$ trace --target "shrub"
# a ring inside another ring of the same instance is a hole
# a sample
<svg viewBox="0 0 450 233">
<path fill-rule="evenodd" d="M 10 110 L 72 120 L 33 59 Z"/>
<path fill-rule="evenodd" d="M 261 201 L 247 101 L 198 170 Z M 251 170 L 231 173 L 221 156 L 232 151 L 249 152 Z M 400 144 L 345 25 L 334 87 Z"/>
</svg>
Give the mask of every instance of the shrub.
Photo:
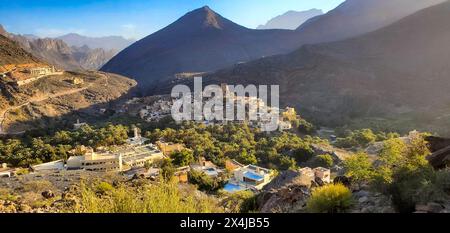
<svg viewBox="0 0 450 233">
<path fill-rule="evenodd" d="M 350 208 L 353 204 L 352 193 L 348 188 L 341 184 L 330 184 L 325 186 L 319 187 L 314 189 L 310 198 L 307 203 L 307 208 L 309 212 L 318 213 L 340 213 L 344 212 Z"/>
<path fill-rule="evenodd" d="M 81 184 L 81 198 L 80 205 L 75 206 L 68 210 L 69 212 L 86 213 L 204 213 L 221 212 L 221 208 L 217 204 L 215 200 L 205 195 L 199 195 L 195 189 L 191 188 L 187 188 L 179 189 L 178 184 L 174 182 L 162 183 L 147 185 L 140 187 L 130 187 L 122 185 L 112 190 L 110 195 L 99 197 L 96 193 L 94 188 Z"/>
<path fill-rule="evenodd" d="M 224 182 L 218 177 L 214 178 L 209 176 L 203 172 L 195 171 L 196 170 L 191 170 L 188 177 L 190 183 L 193 184 L 197 185 L 200 190 L 205 191 L 215 191 L 222 188 L 224 186 Z"/>
<path fill-rule="evenodd" d="M 352 180 L 360 184 L 364 182 L 368 182 L 372 180 L 374 176 L 374 170 L 372 166 L 372 164 L 367 154 L 363 152 L 360 152 L 354 155 L 353 155 L 345 160 L 343 164 L 346 172 L 346 175 L 352 178 Z"/>
<path fill-rule="evenodd" d="M 103 195 L 107 193 L 112 191 L 114 189 L 112 185 L 106 182 L 99 182 L 101 183 L 97 184 L 95 188 L 96 192 L 97 193 Z"/>
<path fill-rule="evenodd" d="M 160 164 L 161 171 L 160 169 L 162 179 L 165 181 L 167 181 L 171 180 L 174 175 L 174 174 L 176 170 L 172 163 L 170 159 L 165 159 L 161 161 L 161 166 Z"/>
<path fill-rule="evenodd" d="M 171 158 L 173 159 L 173 164 L 180 167 L 187 166 L 193 162 L 194 160 L 193 152 L 190 150 L 183 149 L 185 150 L 178 151 L 171 154 Z"/>
<path fill-rule="evenodd" d="M 318 155 L 316 158 L 316 166 L 320 167 L 331 168 L 333 165 L 333 158 L 332 156 L 328 154 L 323 154 L 325 155 Z"/>
<path fill-rule="evenodd" d="M 54 189 L 54 188 L 53 184 L 49 181 L 45 180 L 34 180 L 36 181 L 31 181 L 24 184 L 23 186 L 24 192 L 32 192 L 39 193 L 45 191 Z"/>
</svg>

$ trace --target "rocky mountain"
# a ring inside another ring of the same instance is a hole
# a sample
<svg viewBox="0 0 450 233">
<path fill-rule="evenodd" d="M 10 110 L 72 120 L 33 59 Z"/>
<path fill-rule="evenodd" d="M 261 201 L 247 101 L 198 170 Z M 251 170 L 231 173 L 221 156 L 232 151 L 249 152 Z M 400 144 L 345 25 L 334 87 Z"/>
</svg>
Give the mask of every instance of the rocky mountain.
<svg viewBox="0 0 450 233">
<path fill-rule="evenodd" d="M 59 68 L 73 71 L 86 69 L 87 70 L 97 70 L 113 57 L 113 56 L 117 54 L 116 50 L 105 50 L 101 48 L 92 49 L 85 45 L 80 47 L 70 46 L 61 39 L 47 38 L 41 38 L 31 35 L 18 35 L 9 33 L 0 26 L 0 34 L 5 36 L 19 43 L 19 45 L 34 56 Z"/>
<path fill-rule="evenodd" d="M 48 65 L 21 47 L 19 43 L 0 34 L 0 134 L 21 132 L 38 127 L 50 127 L 62 122 L 74 122 L 80 113 L 82 119 L 90 118 L 101 119 L 102 115 L 98 108 L 108 108 L 112 102 L 124 96 L 136 85 L 135 81 L 129 79 L 122 76 L 96 71 L 89 71 L 54 73 L 22 85 L 14 85 L 14 77 L 4 73 L 16 70 L 25 69 L 29 67 L 40 67 Z M 69 49 L 56 41 L 41 40 L 36 42 L 44 51 L 47 47 L 58 48 L 62 55 Z M 31 79 L 36 77 L 23 74 L 20 79 Z M 52 57 L 52 54 L 45 54 Z"/>
<path fill-rule="evenodd" d="M 40 61 L 22 48 L 20 46 L 17 42 L 13 41 L 3 35 L 7 35 L 6 34 L 0 32 L 0 66 L 2 66 L 12 64 L 38 63 Z M 5 70 L 1 69 L 2 73 L 8 70 Z M 1 26 L 0 29 L 2 29 Z"/>
<path fill-rule="evenodd" d="M 176 73 L 194 73 L 214 70 L 238 63 L 276 54 L 288 52 L 299 46 L 300 42 L 295 31 L 283 30 L 256 30 L 243 27 L 219 15 L 208 7 L 202 7 L 187 14 L 165 28 L 135 43 L 121 52 L 107 63 L 101 70 L 125 75 L 136 79 L 143 90 L 148 93 L 158 88 L 159 83 L 174 79 Z"/>
<path fill-rule="evenodd" d="M 120 51 L 127 47 L 136 41 L 130 40 L 124 38 L 120 36 L 94 37 L 83 36 L 75 33 L 71 33 L 56 38 L 62 40 L 70 46 L 79 47 L 87 46 L 88 47 L 94 49 L 100 48 L 106 51 L 114 50 L 115 51 Z"/>
<path fill-rule="evenodd" d="M 91 49 L 86 46 L 82 46 L 84 47 L 72 47 L 74 56 L 83 69 L 92 70 L 96 70 L 102 67 L 108 61 L 118 53 L 114 50 L 105 50 L 101 48 Z"/>
<path fill-rule="evenodd" d="M 28 41 L 30 52 L 41 59 L 46 61 L 49 63 L 65 70 L 81 70 L 82 68 L 78 62 L 73 55 L 73 49 L 61 40 L 48 38 L 42 38 L 44 39 L 39 38 L 39 39 Z"/>
<path fill-rule="evenodd" d="M 292 30 L 296 29 L 302 24 L 308 20 L 312 18 L 323 14 L 323 11 L 318 9 L 309 9 L 311 10 L 303 11 L 289 11 L 270 20 L 264 25 L 261 25 L 256 28 L 259 29 L 287 29 Z"/>
<path fill-rule="evenodd" d="M 450 38 L 450 1 L 422 10 L 391 25 L 368 34 L 343 41 L 304 46 L 293 53 L 261 59 L 225 69 L 209 76 L 209 82 L 216 83 L 261 84 L 279 84 L 282 104 L 295 106 L 301 113 L 325 125 L 342 125 L 351 121 L 365 119 L 389 119 L 391 130 L 394 124 L 400 127 L 417 127 L 421 129 L 449 134 L 448 130 L 444 133 L 450 114 L 450 95 L 448 91 L 450 87 L 450 48 L 449 44 Z M 362 120 L 365 125 L 369 124 L 369 120 Z"/>
<path fill-rule="evenodd" d="M 445 0 L 357 0 L 347 0 L 333 10 L 323 15 L 312 18 L 300 26 L 297 30 L 301 32 L 303 36 L 304 43 L 314 43 L 335 41 L 361 35 L 379 29 L 395 22 L 413 13 L 430 6 L 444 2 Z"/>
</svg>

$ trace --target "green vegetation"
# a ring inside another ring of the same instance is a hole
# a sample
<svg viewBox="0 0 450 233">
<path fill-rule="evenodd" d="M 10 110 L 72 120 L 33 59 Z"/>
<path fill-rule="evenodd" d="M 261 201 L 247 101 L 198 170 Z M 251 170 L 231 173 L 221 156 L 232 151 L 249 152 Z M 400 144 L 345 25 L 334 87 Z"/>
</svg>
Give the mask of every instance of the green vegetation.
<svg viewBox="0 0 450 233">
<path fill-rule="evenodd" d="M 107 193 L 112 191 L 114 189 L 112 185 L 106 182 L 101 182 L 95 186 L 95 192 L 98 194 L 103 195 Z"/>
<path fill-rule="evenodd" d="M 374 170 L 372 166 L 372 162 L 370 161 L 368 156 L 367 154 L 363 152 L 359 152 L 344 161 L 344 167 L 346 171 L 346 175 L 352 178 L 352 181 L 357 183 L 359 185 L 364 182 L 372 179 L 374 174 Z"/>
<path fill-rule="evenodd" d="M 108 191 L 104 194 L 99 196 L 96 191 L 97 188 L 82 184 L 81 189 L 81 199 L 80 204 L 67 211 L 69 212 L 84 213 L 212 213 L 223 212 L 222 208 L 218 206 L 217 202 L 213 199 L 209 197 L 197 194 L 194 188 L 179 189 L 177 183 L 169 182 L 163 182 L 156 184 L 148 184 L 141 187 L 130 187 L 123 185 Z"/>
<path fill-rule="evenodd" d="M 161 176 L 164 181 L 170 181 L 174 175 L 174 174 L 176 170 L 175 166 L 173 164 L 170 159 L 166 159 L 162 160 L 160 165 L 159 166 L 161 170 Z"/>
<path fill-rule="evenodd" d="M 386 140 L 376 162 L 372 163 L 365 153 L 359 153 L 353 156 L 344 162 L 346 174 L 359 184 L 363 183 L 370 184 L 376 190 L 392 197 L 397 210 L 401 212 L 414 212 L 416 204 L 425 204 L 429 202 L 441 201 L 449 198 L 450 174 L 448 170 L 436 171 L 429 165 L 426 156 L 430 154 L 424 139 L 426 134 L 415 133 L 410 135 L 407 142 L 398 138 L 390 138 Z"/>
<path fill-rule="evenodd" d="M 324 155 L 319 155 L 315 157 L 313 162 L 313 167 L 319 167 L 330 168 L 332 167 L 334 163 L 333 158 L 331 155 L 327 154 L 322 154 Z"/>
<path fill-rule="evenodd" d="M 204 157 L 209 160 L 218 165 L 224 165 L 226 159 L 234 159 L 243 164 L 255 164 L 273 169 L 284 170 L 294 168 L 300 164 L 312 158 L 314 154 L 312 147 L 312 143 L 328 143 L 326 141 L 308 136 L 302 138 L 294 134 L 285 132 L 281 133 L 277 133 L 270 136 L 256 129 L 251 129 L 247 125 L 229 124 L 222 126 L 219 125 L 211 126 L 186 122 L 177 129 L 168 128 L 163 130 L 155 129 L 144 134 L 154 142 L 160 139 L 167 141 L 178 143 L 184 143 L 187 147 L 192 149 L 192 154 L 194 158 Z M 174 154 L 172 157 L 176 165 L 186 164 L 185 159 L 190 160 L 193 158 L 186 152 Z"/>
<path fill-rule="evenodd" d="M 21 139 L 16 139 L 0 140 L 0 161 L 5 162 L 13 166 L 28 167 L 26 166 L 62 159 L 67 159 L 68 155 L 67 152 L 80 145 L 90 146 L 95 148 L 97 147 L 104 146 L 121 145 L 125 143 L 128 136 L 128 128 L 121 125 L 108 125 L 104 127 L 96 129 L 89 126 L 85 126 L 76 131 L 60 131 L 51 136 L 38 137 L 34 138 L 29 137 L 25 137 Z"/>
<path fill-rule="evenodd" d="M 350 208 L 353 204 L 352 193 L 348 188 L 341 184 L 330 184 L 325 186 L 319 187 L 314 189 L 310 198 L 307 203 L 307 208 L 309 212 L 318 213 L 340 213 L 344 212 Z"/>
<path fill-rule="evenodd" d="M 190 150 L 184 149 L 185 150 L 177 151 L 171 154 L 172 162 L 175 166 L 180 167 L 187 166 L 191 164 L 195 160 L 193 154 L 194 153 Z"/>
<path fill-rule="evenodd" d="M 398 138 L 400 134 L 394 133 L 388 133 L 380 132 L 376 134 L 370 129 L 360 129 L 362 130 L 348 131 L 344 133 L 344 137 L 337 138 L 335 145 L 342 148 L 353 148 L 366 147 L 371 143 L 378 141 L 382 141 L 393 138 Z"/>
<path fill-rule="evenodd" d="M 218 177 L 214 178 L 209 176 L 203 172 L 192 170 L 191 170 L 188 177 L 190 183 L 198 186 L 199 190 L 211 192 L 216 191 L 224 187 L 225 183 L 225 179 L 222 179 L 222 177 Z"/>
</svg>

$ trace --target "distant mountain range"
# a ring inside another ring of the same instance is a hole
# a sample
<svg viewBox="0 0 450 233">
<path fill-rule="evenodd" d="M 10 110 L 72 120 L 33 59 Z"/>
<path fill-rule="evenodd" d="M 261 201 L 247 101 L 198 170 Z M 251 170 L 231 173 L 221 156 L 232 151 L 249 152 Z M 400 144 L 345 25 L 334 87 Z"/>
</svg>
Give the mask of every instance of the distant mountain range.
<svg viewBox="0 0 450 233">
<path fill-rule="evenodd" d="M 87 46 L 92 49 L 100 48 L 106 51 L 112 50 L 116 51 L 120 51 L 132 44 L 136 40 L 128 40 L 120 36 L 93 37 L 89 37 L 83 36 L 75 33 L 70 33 L 56 38 L 62 40 L 70 46 L 79 47 Z"/>
<path fill-rule="evenodd" d="M 256 28 L 259 29 L 285 29 L 294 30 L 296 29 L 302 24 L 311 18 L 318 16 L 323 14 L 323 11 L 318 9 L 309 9 L 311 10 L 303 11 L 289 11 L 270 20 L 264 25 L 261 25 Z"/>
<path fill-rule="evenodd" d="M 19 35 L 8 33 L 0 24 L 0 34 L 19 43 L 21 47 L 38 58 L 64 70 L 71 70 L 73 71 L 86 69 L 87 70 L 97 70 L 115 55 L 117 54 L 118 50 L 106 50 L 102 48 L 96 48 L 92 49 L 86 45 L 79 46 L 71 46 L 69 45 L 61 39 L 47 38 L 40 38 L 33 35 Z"/>
<path fill-rule="evenodd" d="M 403 0 L 348 0 L 335 9 L 325 14 L 311 18 L 296 30 L 254 30 L 243 27 L 219 15 L 208 7 L 204 7 L 190 12 L 165 28 L 129 46 L 109 61 L 101 70 L 116 73 L 130 77 L 138 81 L 138 86 L 144 94 L 167 93 L 173 84 L 180 81 L 180 73 L 185 77 L 195 73 L 210 72 L 240 63 L 246 62 L 264 57 L 292 52 L 305 44 L 311 44 L 334 41 L 364 34 L 389 25 L 402 18 L 428 6 L 439 3 L 445 0 L 423 0 L 419 1 Z"/>
<path fill-rule="evenodd" d="M 285 105 L 295 106 L 302 114 L 323 124 L 333 126 L 346 124 L 357 119 L 389 119 L 390 124 L 407 125 L 450 135 L 447 125 L 450 118 L 450 23 L 450 1 L 424 9 L 393 24 L 373 32 L 357 37 L 341 41 L 314 45 L 306 45 L 291 54 L 268 57 L 219 71 L 207 77 L 208 83 L 251 84 L 280 84 L 281 102 Z M 366 125 L 370 122 L 365 120 Z"/>
</svg>

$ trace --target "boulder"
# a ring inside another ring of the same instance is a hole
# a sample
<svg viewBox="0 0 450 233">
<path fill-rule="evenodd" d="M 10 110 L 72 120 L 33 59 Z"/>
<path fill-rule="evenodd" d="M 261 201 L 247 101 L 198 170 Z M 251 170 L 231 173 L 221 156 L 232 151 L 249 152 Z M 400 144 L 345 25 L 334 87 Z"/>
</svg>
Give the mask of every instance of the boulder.
<svg viewBox="0 0 450 233">
<path fill-rule="evenodd" d="M 338 177 L 334 178 L 333 183 L 335 184 L 340 183 L 347 187 L 351 187 L 352 183 L 350 178 L 345 176 L 336 176 Z"/>
<path fill-rule="evenodd" d="M 41 193 L 41 194 L 44 198 L 49 199 L 54 198 L 55 196 L 55 194 L 50 190 L 48 190 Z"/>
</svg>

